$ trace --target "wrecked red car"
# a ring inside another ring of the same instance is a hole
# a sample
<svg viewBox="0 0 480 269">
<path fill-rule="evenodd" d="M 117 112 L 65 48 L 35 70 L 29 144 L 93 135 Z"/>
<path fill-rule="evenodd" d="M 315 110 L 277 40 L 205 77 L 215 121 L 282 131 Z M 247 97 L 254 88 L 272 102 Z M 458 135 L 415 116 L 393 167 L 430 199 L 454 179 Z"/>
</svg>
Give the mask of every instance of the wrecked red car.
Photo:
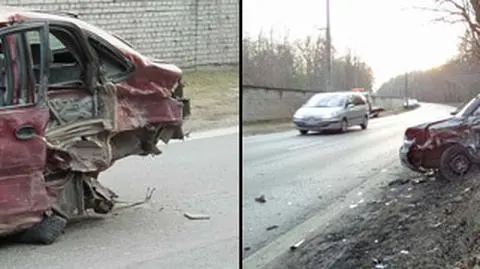
<svg viewBox="0 0 480 269">
<path fill-rule="evenodd" d="M 160 139 L 165 143 L 172 139 L 183 139 L 182 123 L 190 113 L 189 100 L 183 97 L 182 72 L 176 66 L 157 62 L 142 55 L 120 38 L 82 21 L 71 15 L 57 14 L 0 6 L 0 232 L 1 236 L 13 236 L 23 242 L 50 244 L 63 232 L 68 220 L 91 211 L 101 214 L 109 213 L 114 207 L 117 195 L 97 180 L 99 173 L 111 167 L 115 161 L 130 155 L 156 155 L 162 153 L 156 146 Z"/>
<path fill-rule="evenodd" d="M 442 120 L 411 127 L 406 130 L 404 137 L 404 142 L 399 151 L 401 163 L 412 170 L 421 173 L 434 172 L 437 177 L 452 180 L 457 180 L 463 178 L 473 171 L 474 166 L 480 164 L 480 95 L 472 99 L 461 107 L 451 113 L 453 117 Z"/>
</svg>

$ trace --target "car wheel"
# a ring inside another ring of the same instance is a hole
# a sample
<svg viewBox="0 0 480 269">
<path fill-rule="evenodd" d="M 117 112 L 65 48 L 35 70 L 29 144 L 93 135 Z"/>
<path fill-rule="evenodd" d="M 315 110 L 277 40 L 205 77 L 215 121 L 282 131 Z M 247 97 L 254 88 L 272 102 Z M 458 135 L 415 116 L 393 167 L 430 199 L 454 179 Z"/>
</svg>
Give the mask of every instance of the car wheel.
<svg viewBox="0 0 480 269">
<path fill-rule="evenodd" d="M 445 150 L 441 155 L 439 169 L 438 168 L 439 177 L 449 180 L 454 180 L 463 179 L 471 173 L 473 164 L 470 159 L 469 154 L 465 148 L 459 145 L 452 145 Z"/>
<path fill-rule="evenodd" d="M 362 129 L 363 130 L 367 129 L 368 125 L 368 116 L 365 116 L 364 119 L 363 123 L 360 125 Z"/>
<path fill-rule="evenodd" d="M 67 220 L 59 215 L 54 214 L 49 216 L 45 216 L 41 222 L 36 224 L 18 235 L 18 241 L 23 243 L 36 244 L 41 244 L 48 245 L 53 243 L 63 232 L 67 224 Z"/>
<path fill-rule="evenodd" d="M 306 135 L 308 132 L 308 130 L 301 130 L 299 131 L 301 135 Z"/>
<path fill-rule="evenodd" d="M 346 119 L 343 119 L 341 123 L 341 127 L 340 131 L 341 133 L 345 133 L 348 129 L 348 123 Z"/>
</svg>

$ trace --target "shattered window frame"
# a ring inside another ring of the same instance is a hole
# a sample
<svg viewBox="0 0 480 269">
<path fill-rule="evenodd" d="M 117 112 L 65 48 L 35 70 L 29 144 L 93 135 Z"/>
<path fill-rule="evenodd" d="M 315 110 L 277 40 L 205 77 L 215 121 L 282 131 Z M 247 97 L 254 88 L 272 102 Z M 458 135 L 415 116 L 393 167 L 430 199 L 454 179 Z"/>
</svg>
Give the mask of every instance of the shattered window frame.
<svg viewBox="0 0 480 269">
<path fill-rule="evenodd" d="M 100 64 L 103 70 L 102 53 L 107 54 L 107 56 L 121 65 L 125 68 L 125 71 L 112 75 L 108 75 L 108 73 L 104 72 L 103 73 L 108 80 L 115 82 L 119 82 L 128 79 L 128 77 L 134 73 L 135 69 L 133 63 L 128 59 L 116 48 L 110 45 L 110 44 L 94 33 L 90 32 L 87 32 L 87 42 L 91 47 L 101 62 Z M 94 41 L 93 43 L 97 43 L 100 45 L 100 49 L 90 41 Z"/>
<path fill-rule="evenodd" d="M 38 95 L 35 91 L 37 82 L 33 70 L 32 51 L 27 47 L 28 37 L 28 33 L 36 33 L 40 36 L 41 34 L 39 30 L 31 29 L 24 29 L 7 33 L 0 36 L 5 64 L 5 92 L 1 93 L 1 100 L 0 109 L 7 109 L 19 107 L 28 107 L 36 105 L 38 101 L 37 99 Z M 17 64 L 17 66 L 13 66 L 13 62 Z M 12 41 L 7 40 L 12 37 Z M 44 44 L 39 43 L 42 47 Z M 14 42 L 13 46 L 10 42 Z M 18 71 L 18 75 L 14 74 Z"/>
</svg>

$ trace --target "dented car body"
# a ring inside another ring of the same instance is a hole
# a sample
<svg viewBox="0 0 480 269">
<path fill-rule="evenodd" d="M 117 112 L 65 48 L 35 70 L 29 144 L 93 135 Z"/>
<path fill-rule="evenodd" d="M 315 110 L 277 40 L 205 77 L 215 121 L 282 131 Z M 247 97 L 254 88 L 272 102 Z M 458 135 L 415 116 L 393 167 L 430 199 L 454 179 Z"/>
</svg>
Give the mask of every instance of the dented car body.
<svg viewBox="0 0 480 269">
<path fill-rule="evenodd" d="M 405 131 L 404 142 L 400 149 L 400 158 L 403 165 L 414 171 L 422 173 L 432 171 L 437 173 L 437 176 L 451 180 L 462 178 L 469 174 L 472 170 L 473 166 L 480 164 L 480 96 L 477 96 L 454 112 L 452 117 L 442 120 L 410 127 Z"/>
<path fill-rule="evenodd" d="M 0 12 L 0 183 L 0 235 L 16 235 L 28 242 L 52 243 L 61 232 L 70 218 L 83 215 L 88 209 L 103 214 L 110 212 L 115 204 L 116 193 L 98 183 L 98 174 L 111 167 L 115 161 L 130 155 L 161 154 L 156 145 L 160 139 L 166 144 L 170 139 L 183 139 L 182 123 L 190 112 L 189 100 L 183 97 L 182 72 L 176 66 L 156 62 L 140 54 L 127 43 L 119 38 L 71 16 L 65 16 L 2 6 Z"/>
</svg>

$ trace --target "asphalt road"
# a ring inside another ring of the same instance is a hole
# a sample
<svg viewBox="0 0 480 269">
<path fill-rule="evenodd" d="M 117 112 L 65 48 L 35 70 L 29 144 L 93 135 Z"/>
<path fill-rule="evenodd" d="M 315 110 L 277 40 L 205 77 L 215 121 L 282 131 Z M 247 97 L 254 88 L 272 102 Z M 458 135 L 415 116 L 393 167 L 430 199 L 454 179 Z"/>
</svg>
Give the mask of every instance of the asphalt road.
<svg viewBox="0 0 480 269">
<path fill-rule="evenodd" d="M 138 207 L 118 210 L 113 215 L 100 219 L 92 219 L 72 224 L 58 242 L 50 246 L 12 245 L 0 245 L 1 268 L 16 269 L 46 268 L 111 269 L 205 268 L 220 269 L 239 268 L 239 197 L 239 142 L 238 129 L 233 132 L 231 130 L 201 134 L 192 134 L 193 140 L 162 146 L 163 154 L 157 157 L 130 157 L 119 162 L 102 176 L 101 180 L 119 194 L 122 200 L 133 201 L 144 200 L 147 187 L 155 187 L 156 190 L 150 203 Z M 211 220 L 188 220 L 183 216 L 184 212 L 209 214 Z"/>
<path fill-rule="evenodd" d="M 344 200 L 353 190 L 357 195 L 349 196 L 351 208 L 355 208 L 355 203 L 364 203 L 362 192 L 366 192 L 380 180 L 388 180 L 388 170 L 401 169 L 398 157 L 398 150 L 402 142 L 405 129 L 410 126 L 432 120 L 448 117 L 452 107 L 433 104 L 423 104 L 418 109 L 396 115 L 370 120 L 368 129 L 363 131 L 358 127 L 352 127 L 346 134 L 315 134 L 301 136 L 295 131 L 253 136 L 243 138 L 243 221 L 242 221 L 244 256 L 250 265 L 258 263 L 252 258 L 262 251 L 262 260 L 281 254 L 276 252 L 289 249 L 274 241 L 289 233 L 296 227 L 317 215 L 317 219 L 305 226 L 312 230 L 328 218 L 334 223 L 341 215 L 340 209 L 334 205 Z M 254 198 L 264 194 L 267 203 L 257 203 Z M 375 181 L 373 185 L 366 185 L 370 181 Z M 267 227 L 274 228 L 267 231 Z M 294 239 L 295 235 L 289 237 Z"/>
</svg>

